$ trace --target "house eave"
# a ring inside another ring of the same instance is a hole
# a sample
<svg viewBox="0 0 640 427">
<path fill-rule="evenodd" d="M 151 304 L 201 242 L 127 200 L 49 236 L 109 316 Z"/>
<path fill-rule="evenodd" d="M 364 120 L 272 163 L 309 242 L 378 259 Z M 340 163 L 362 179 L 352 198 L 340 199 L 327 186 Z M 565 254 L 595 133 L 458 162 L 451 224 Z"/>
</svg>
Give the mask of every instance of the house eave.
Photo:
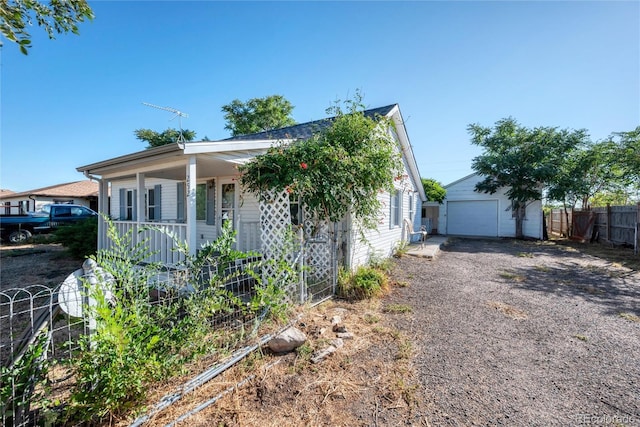
<svg viewBox="0 0 640 427">
<path fill-rule="evenodd" d="M 396 122 L 396 129 L 402 152 L 407 164 L 413 182 L 416 188 L 422 202 L 426 201 L 427 197 L 423 187 L 419 170 L 417 164 L 405 126 L 403 117 L 397 104 L 388 112 L 387 116 Z"/>
<path fill-rule="evenodd" d="M 107 171 L 111 169 L 116 168 L 125 164 L 129 164 L 137 161 L 141 161 L 155 157 L 164 157 L 167 155 L 182 153 L 182 149 L 179 144 L 175 143 L 152 148 L 125 155 L 75 168 L 78 172 L 91 174 L 94 175 L 102 175 Z"/>
</svg>

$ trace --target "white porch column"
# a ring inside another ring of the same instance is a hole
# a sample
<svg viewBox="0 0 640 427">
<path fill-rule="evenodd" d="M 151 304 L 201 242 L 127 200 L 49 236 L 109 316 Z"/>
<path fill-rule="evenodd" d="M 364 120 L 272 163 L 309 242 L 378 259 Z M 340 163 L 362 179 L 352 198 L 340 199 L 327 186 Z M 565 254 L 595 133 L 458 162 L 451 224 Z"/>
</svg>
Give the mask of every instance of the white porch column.
<svg viewBox="0 0 640 427">
<path fill-rule="evenodd" d="M 138 229 L 140 228 L 140 224 L 146 220 L 145 203 L 146 190 L 145 187 L 145 173 L 136 173 L 137 185 L 137 212 L 136 221 L 138 225 Z"/>
<path fill-rule="evenodd" d="M 192 154 L 186 167 L 186 211 L 187 233 L 187 242 L 190 256 L 195 256 L 197 249 L 197 232 L 196 209 L 196 191 L 197 177 L 196 156 Z"/>
<path fill-rule="evenodd" d="M 99 185 L 98 190 L 98 212 L 110 218 L 110 212 L 108 211 L 109 205 L 109 185 L 108 181 L 104 179 L 100 179 L 98 182 Z M 106 249 L 106 226 L 104 218 L 101 215 L 98 219 L 98 236 L 97 249 Z"/>
</svg>

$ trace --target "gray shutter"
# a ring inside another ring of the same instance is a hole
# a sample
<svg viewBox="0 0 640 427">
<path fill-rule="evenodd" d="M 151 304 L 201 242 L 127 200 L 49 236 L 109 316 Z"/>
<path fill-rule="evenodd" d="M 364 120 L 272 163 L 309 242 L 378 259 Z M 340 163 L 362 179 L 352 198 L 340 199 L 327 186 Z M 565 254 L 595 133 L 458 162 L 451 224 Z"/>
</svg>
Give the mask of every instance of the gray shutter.
<svg viewBox="0 0 640 427">
<path fill-rule="evenodd" d="M 177 221 L 185 221 L 186 214 L 185 213 L 185 182 L 177 182 Z"/>
<path fill-rule="evenodd" d="M 155 214 L 153 219 L 156 220 L 160 220 L 162 219 L 161 214 L 161 192 L 162 186 L 160 185 L 156 185 L 154 186 L 155 208 Z"/>
<path fill-rule="evenodd" d="M 133 202 L 132 211 L 132 220 L 135 221 L 137 220 L 137 190 L 133 190 L 133 199 L 132 204 Z"/>
<path fill-rule="evenodd" d="M 389 227 L 390 229 L 393 228 L 394 222 L 394 216 L 393 218 L 394 212 L 394 197 L 395 197 L 394 193 L 390 192 L 390 200 L 389 204 L 390 208 L 389 213 Z"/>
<path fill-rule="evenodd" d="M 211 225 L 215 225 L 215 180 L 207 180 L 206 203 L 206 224 Z"/>
<path fill-rule="evenodd" d="M 119 191 L 119 206 L 120 214 L 119 219 L 121 220 L 125 220 L 126 218 L 126 190 L 122 187 Z"/>
</svg>

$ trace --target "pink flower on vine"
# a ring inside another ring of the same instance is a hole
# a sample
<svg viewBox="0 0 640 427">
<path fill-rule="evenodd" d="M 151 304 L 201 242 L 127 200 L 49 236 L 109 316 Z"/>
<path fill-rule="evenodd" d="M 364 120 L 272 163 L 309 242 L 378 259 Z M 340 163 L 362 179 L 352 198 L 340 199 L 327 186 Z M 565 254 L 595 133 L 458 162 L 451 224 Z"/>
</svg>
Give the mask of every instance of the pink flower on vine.
<svg viewBox="0 0 640 427">
<path fill-rule="evenodd" d="M 305 162 L 301 162 L 300 165 L 301 168 L 303 169 L 307 169 L 308 167 L 308 166 Z"/>
</svg>

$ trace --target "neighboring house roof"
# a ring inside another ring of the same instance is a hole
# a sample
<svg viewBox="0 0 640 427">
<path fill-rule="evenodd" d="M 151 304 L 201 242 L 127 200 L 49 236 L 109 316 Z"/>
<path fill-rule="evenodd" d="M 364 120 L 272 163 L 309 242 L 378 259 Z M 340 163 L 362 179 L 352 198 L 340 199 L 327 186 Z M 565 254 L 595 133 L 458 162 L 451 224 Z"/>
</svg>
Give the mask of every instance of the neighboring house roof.
<svg viewBox="0 0 640 427">
<path fill-rule="evenodd" d="M 15 194 L 15 192 L 11 190 L 5 189 L 0 189 L 0 198 L 5 197 L 3 196 L 8 196 L 12 194 Z"/>
<path fill-rule="evenodd" d="M 77 198 L 98 197 L 98 183 L 90 180 L 83 180 L 79 181 L 50 186 L 16 193 L 12 191 L 10 194 L 0 193 L 0 198 L 10 198 L 34 196 L 47 197 L 70 197 Z"/>
<path fill-rule="evenodd" d="M 335 119 L 335 117 L 323 119 L 294 125 L 286 127 L 250 134 L 234 136 L 226 139 L 224 141 L 245 140 L 260 140 L 307 139 L 319 131 L 329 126 Z M 393 104 L 386 106 L 363 111 L 366 117 L 374 118 L 378 116 L 387 116 L 397 104 Z"/>
</svg>

